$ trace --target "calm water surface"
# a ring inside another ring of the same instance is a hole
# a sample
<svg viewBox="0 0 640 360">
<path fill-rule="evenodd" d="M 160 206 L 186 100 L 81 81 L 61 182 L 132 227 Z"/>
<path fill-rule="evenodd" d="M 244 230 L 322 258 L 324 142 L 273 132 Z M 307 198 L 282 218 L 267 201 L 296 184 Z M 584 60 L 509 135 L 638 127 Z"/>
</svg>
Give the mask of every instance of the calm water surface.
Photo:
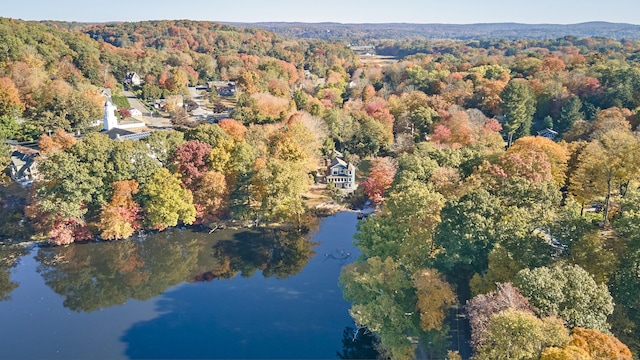
<svg viewBox="0 0 640 360">
<path fill-rule="evenodd" d="M 171 358 L 208 358 L 277 359 L 337 358 L 337 352 L 343 352 L 343 332 L 354 324 L 337 283 L 341 267 L 358 257 L 357 249 L 352 243 L 352 236 L 356 229 L 356 214 L 344 212 L 321 220 L 319 230 L 309 236 L 273 231 L 263 233 L 222 231 L 212 235 L 187 231 L 169 231 L 133 241 L 81 244 L 57 248 L 35 248 L 22 257 L 16 256 L 14 268 L 0 267 L 0 320 L 0 359 Z"/>
</svg>

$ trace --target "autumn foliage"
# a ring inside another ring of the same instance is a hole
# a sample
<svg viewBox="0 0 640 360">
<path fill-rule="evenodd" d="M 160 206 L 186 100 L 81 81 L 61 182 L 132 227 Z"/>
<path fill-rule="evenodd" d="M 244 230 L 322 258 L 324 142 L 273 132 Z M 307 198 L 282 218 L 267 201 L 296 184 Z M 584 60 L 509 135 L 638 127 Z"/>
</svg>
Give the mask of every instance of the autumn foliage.
<svg viewBox="0 0 640 360">
<path fill-rule="evenodd" d="M 374 203 L 379 204 L 384 200 L 384 193 L 391 185 L 394 179 L 397 169 L 397 165 L 395 161 L 390 158 L 374 158 L 372 162 L 369 178 L 362 183 L 365 193 Z"/>
<path fill-rule="evenodd" d="M 218 123 L 220 127 L 236 141 L 243 141 L 247 128 L 243 124 L 238 121 L 234 119 L 223 119 Z"/>
<path fill-rule="evenodd" d="M 594 329 L 586 329 L 577 327 L 573 329 L 573 333 L 570 341 L 564 348 L 552 347 L 548 348 L 542 353 L 541 360 L 583 359 L 589 360 L 602 359 L 632 360 L 632 354 L 628 347 L 614 337 Z"/>
<path fill-rule="evenodd" d="M 76 139 L 71 135 L 67 134 L 64 130 L 59 128 L 55 132 L 52 136 L 45 134 L 41 135 L 38 142 L 40 154 L 44 156 L 56 152 L 64 151 L 68 149 L 76 143 Z"/>
<path fill-rule="evenodd" d="M 474 347 L 478 346 L 492 316 L 502 311 L 509 309 L 524 311 L 533 313 L 536 308 L 529 304 L 528 300 L 520 294 L 519 290 L 509 283 L 499 284 L 497 290 L 487 294 L 478 295 L 467 303 L 466 308 L 469 317 L 471 329 L 471 342 Z"/>
<path fill-rule="evenodd" d="M 441 328 L 448 309 L 457 302 L 456 296 L 451 287 L 435 269 L 423 269 L 414 276 L 414 282 L 417 292 L 418 300 L 416 305 L 420 315 L 420 325 L 422 329 L 426 331 Z"/>
<path fill-rule="evenodd" d="M 182 182 L 186 188 L 193 189 L 198 182 L 205 174 L 208 170 L 207 159 L 211 151 L 211 146 L 197 140 L 192 140 L 182 145 L 177 147 L 172 160 L 177 173 L 182 174 Z"/>
<path fill-rule="evenodd" d="M 101 237 L 106 240 L 113 240 L 127 238 L 131 236 L 141 226 L 139 222 L 141 209 L 132 197 L 139 192 L 137 180 L 125 180 L 112 183 L 113 193 L 110 203 L 103 206 L 101 215 L 100 228 L 102 230 Z"/>
</svg>

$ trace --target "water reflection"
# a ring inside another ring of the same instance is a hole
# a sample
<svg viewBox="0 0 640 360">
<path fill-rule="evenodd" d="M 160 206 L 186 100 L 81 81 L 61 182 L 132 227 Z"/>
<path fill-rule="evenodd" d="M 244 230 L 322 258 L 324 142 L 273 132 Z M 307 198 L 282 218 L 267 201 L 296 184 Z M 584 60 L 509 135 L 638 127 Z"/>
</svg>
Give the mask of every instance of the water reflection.
<svg viewBox="0 0 640 360">
<path fill-rule="evenodd" d="M 318 244 L 306 239 L 302 233 L 295 231 L 270 230 L 258 233 L 254 232 L 247 232 L 235 233 L 232 240 L 220 241 L 213 245 L 211 256 L 217 261 L 217 266 L 196 276 L 194 281 L 210 281 L 214 279 L 230 279 L 240 273 L 242 277 L 252 277 L 259 269 L 265 278 L 273 277 L 277 279 L 284 279 L 300 272 L 315 254 L 312 248 Z"/>
<path fill-rule="evenodd" d="M 289 233 L 278 231 L 257 232 L 217 231 L 213 234 L 177 230 L 151 235 L 144 239 L 105 243 L 75 244 L 67 247 L 19 249 L 30 253 L 18 260 L 19 254 L 2 256 L 3 296 L 11 294 L 12 300 L 0 302 L 0 317 L 7 326 L 0 327 L 0 338 L 6 346 L 0 347 L 0 359 L 163 358 L 334 358 L 343 345 L 340 340 L 343 328 L 353 323 L 337 283 L 342 264 L 360 255 L 351 242 L 357 221 L 355 214 L 345 212 L 323 219 L 320 228 L 313 234 Z M 207 277 L 227 280 L 204 282 Z M 306 239 L 313 236 L 315 242 Z"/>
<path fill-rule="evenodd" d="M 261 232 L 224 232 L 212 235 L 187 231 L 155 234 L 142 239 L 113 242 L 78 244 L 65 247 L 40 248 L 35 259 L 40 263 L 38 270 L 49 287 L 56 293 L 65 297 L 64 306 L 77 312 L 90 312 L 115 305 L 124 304 L 128 299 L 145 300 L 158 296 L 170 287 L 186 281 L 209 281 L 215 278 L 230 279 L 239 273 L 244 277 L 252 277 L 259 269 L 264 276 L 280 279 L 299 273 L 314 254 L 312 248 L 315 244 L 298 231 L 269 230 Z"/>
<path fill-rule="evenodd" d="M 128 299 L 146 300 L 161 294 L 169 287 L 180 283 L 186 279 L 196 264 L 199 247 L 197 240 L 193 239 L 178 241 L 157 236 L 153 239 L 124 241 L 105 243 L 78 244 L 66 247 L 41 248 L 35 259 L 40 263 L 38 270 L 49 287 L 55 292 L 65 297 L 64 306 L 72 310 L 89 312 L 125 303 Z"/>
<path fill-rule="evenodd" d="M 343 331 L 342 343 L 343 347 L 342 351 L 337 353 L 337 356 L 341 359 L 376 359 L 380 356 L 376 348 L 378 342 L 375 336 L 364 328 L 345 327 Z"/>
<path fill-rule="evenodd" d="M 299 233 L 270 231 L 259 234 L 251 233 L 218 234 L 221 240 L 202 250 L 199 257 L 197 274 L 191 280 L 199 280 L 172 289 L 159 298 L 157 310 L 161 315 L 153 319 L 136 323 L 120 339 L 127 344 L 126 355 L 130 358 L 239 359 L 320 359 L 336 358 L 343 345 L 340 340 L 344 326 L 354 323 L 347 311 L 349 306 L 342 297 L 337 281 L 345 256 L 358 257 L 357 249 L 351 244 L 356 222 L 355 213 L 343 213 L 323 220 L 320 230 L 315 234 L 316 243 L 308 240 Z M 364 350 L 358 352 L 355 348 L 362 349 L 364 340 L 348 350 L 342 350 L 346 354 L 369 354 Z M 221 281 L 207 282 L 215 278 Z M 232 277 L 232 281 L 222 281 Z"/>
<path fill-rule="evenodd" d="M 18 283 L 11 280 L 11 271 L 18 263 L 20 258 L 28 253 L 29 249 L 19 246 L 0 246 L 0 301 L 4 301 L 12 299 L 10 295 L 13 290 L 18 287 Z"/>
</svg>

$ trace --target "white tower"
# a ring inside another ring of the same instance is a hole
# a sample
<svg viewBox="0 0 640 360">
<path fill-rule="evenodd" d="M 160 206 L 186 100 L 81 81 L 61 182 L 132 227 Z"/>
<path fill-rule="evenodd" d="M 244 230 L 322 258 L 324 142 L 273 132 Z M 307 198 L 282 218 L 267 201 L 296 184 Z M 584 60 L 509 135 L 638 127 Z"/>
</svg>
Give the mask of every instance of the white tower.
<svg viewBox="0 0 640 360">
<path fill-rule="evenodd" d="M 108 131 L 118 126 L 117 116 L 116 118 L 115 112 L 117 108 L 109 99 L 105 102 L 104 111 L 103 121 L 104 131 Z"/>
</svg>

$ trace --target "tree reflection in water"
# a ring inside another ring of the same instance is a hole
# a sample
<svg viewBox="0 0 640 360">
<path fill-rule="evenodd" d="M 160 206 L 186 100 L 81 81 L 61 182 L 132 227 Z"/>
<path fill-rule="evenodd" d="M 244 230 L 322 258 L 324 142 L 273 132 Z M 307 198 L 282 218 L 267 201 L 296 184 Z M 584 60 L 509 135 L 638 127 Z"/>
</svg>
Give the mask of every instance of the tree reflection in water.
<svg viewBox="0 0 640 360">
<path fill-rule="evenodd" d="M 265 277 L 286 278 L 300 272 L 315 254 L 311 248 L 317 244 L 306 239 L 303 233 L 295 231 L 267 230 L 261 232 L 234 232 L 230 239 L 224 239 L 230 232 L 211 235 L 204 233 L 170 231 L 152 235 L 144 239 L 131 239 L 122 241 L 79 244 L 63 247 L 47 247 L 39 249 L 36 258 L 39 263 L 38 270 L 45 282 L 54 292 L 65 297 L 63 304 L 66 308 L 79 312 L 89 312 L 125 303 L 128 299 L 145 300 L 161 295 L 168 288 L 186 281 L 210 281 L 215 278 L 229 279 L 240 273 L 244 277 L 252 277 L 258 269 Z M 0 273 L 0 296 L 6 295 L 17 286 L 9 281 L 9 269 Z"/>
<path fill-rule="evenodd" d="M 11 271 L 19 263 L 19 258 L 25 255 L 29 252 L 29 249 L 21 246 L 0 246 L 0 301 L 5 301 L 11 299 L 10 293 L 17 288 L 19 284 L 17 282 L 11 281 Z"/>
<path fill-rule="evenodd" d="M 168 238 L 155 237 L 147 240 L 131 240 L 103 243 L 75 244 L 67 247 L 41 248 L 35 258 L 40 264 L 38 269 L 48 286 L 57 293 L 65 297 L 63 305 L 72 310 L 89 312 L 108 307 L 123 304 L 129 299 L 146 300 L 163 293 L 168 287 L 179 284 L 188 278 L 191 270 L 195 268 L 200 247 L 197 240 L 175 241 Z"/>
<path fill-rule="evenodd" d="M 220 241 L 213 245 L 211 256 L 216 260 L 217 264 L 208 270 L 194 277 L 194 281 L 211 281 L 215 279 L 229 279 L 234 277 L 239 273 L 244 277 L 251 277 L 258 270 L 262 271 L 263 276 L 284 279 L 300 272 L 315 254 L 312 248 L 318 244 L 306 239 L 302 232 L 294 231 L 269 230 L 261 232 L 244 232 L 236 233 L 231 240 Z"/>
<path fill-rule="evenodd" d="M 367 330 L 366 328 L 355 328 L 347 326 L 343 331 L 342 343 L 343 347 L 342 352 L 337 352 L 337 356 L 341 359 L 378 359 L 380 355 L 376 349 L 379 343 L 375 335 Z"/>
</svg>

